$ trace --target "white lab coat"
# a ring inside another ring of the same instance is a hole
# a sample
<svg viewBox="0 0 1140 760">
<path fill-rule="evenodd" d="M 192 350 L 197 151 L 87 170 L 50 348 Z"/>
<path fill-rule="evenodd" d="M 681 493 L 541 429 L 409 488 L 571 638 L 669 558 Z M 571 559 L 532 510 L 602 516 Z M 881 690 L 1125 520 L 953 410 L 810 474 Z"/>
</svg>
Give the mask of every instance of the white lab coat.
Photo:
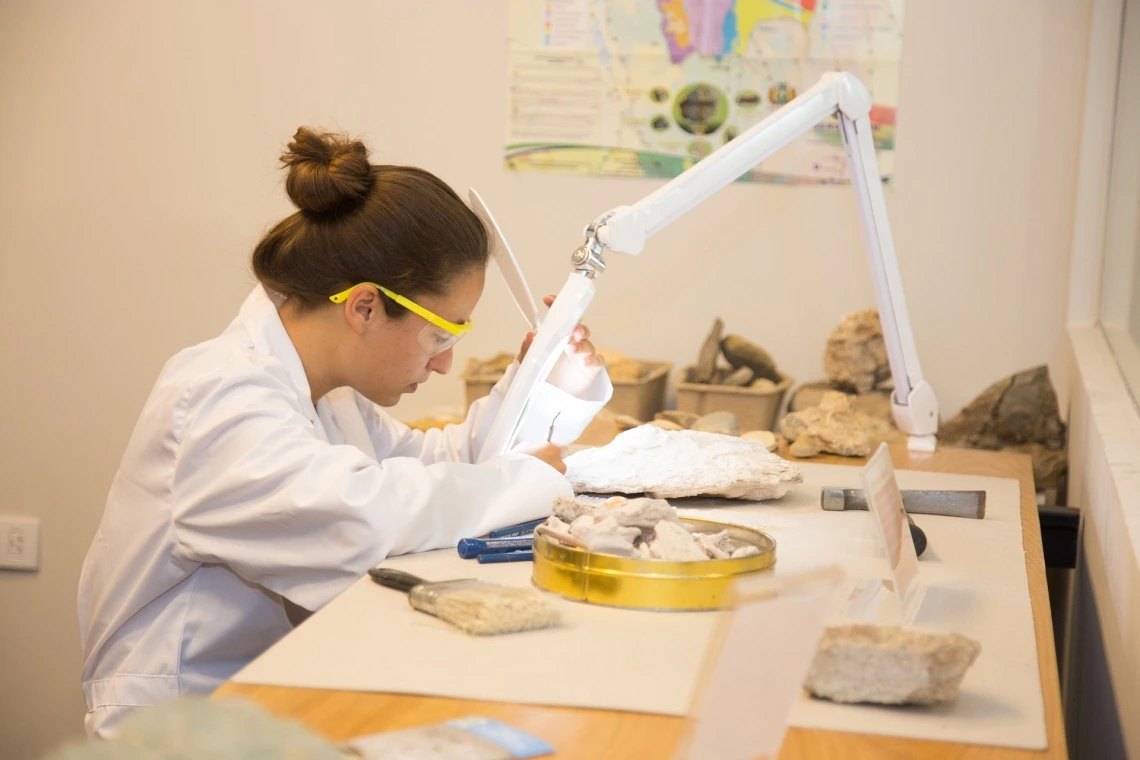
<svg viewBox="0 0 1140 760">
<path fill-rule="evenodd" d="M 514 452 L 478 465 L 472 463 L 517 366 L 511 368 L 489 397 L 474 403 L 464 424 L 424 433 L 411 430 L 350 389 L 340 388 L 313 405 L 305 372 L 268 293 L 258 286 L 222 336 L 181 352 L 168 362 L 143 409 L 109 493 L 105 513 L 81 572 L 78 606 L 84 661 L 82 686 L 88 709 L 85 725 L 91 736 L 104 736 L 134 707 L 211 690 L 293 629 L 286 614 L 286 599 L 308 610 L 320 609 L 386 556 L 454 546 L 458 539 L 548 514 L 554 496 L 572 493 L 567 480 L 536 458 Z M 524 425 L 521 442 L 545 442 L 553 414 L 560 409 L 553 441 L 566 443 L 576 438 L 613 392 L 604 372 L 578 399 L 546 383 Z"/>
</svg>

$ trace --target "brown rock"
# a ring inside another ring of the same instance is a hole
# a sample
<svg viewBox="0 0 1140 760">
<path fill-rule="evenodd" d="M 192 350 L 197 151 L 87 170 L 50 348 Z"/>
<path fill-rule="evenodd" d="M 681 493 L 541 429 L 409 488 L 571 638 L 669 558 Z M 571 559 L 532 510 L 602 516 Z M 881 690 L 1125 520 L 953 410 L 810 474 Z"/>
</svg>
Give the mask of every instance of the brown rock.
<svg viewBox="0 0 1140 760">
<path fill-rule="evenodd" d="M 699 356 L 691 382 L 702 383 L 712 382 L 720 349 L 721 336 L 723 331 L 723 321 L 718 317 L 715 321 L 700 351 Z"/>
<path fill-rule="evenodd" d="M 820 405 L 786 415 L 780 424 L 780 433 L 790 441 L 795 441 L 802 436 L 808 436 L 821 451 L 847 456 L 868 456 L 874 449 L 874 439 L 865 426 L 865 421 L 855 414 L 851 398 L 839 392 L 829 391 L 822 397 Z"/>
<path fill-rule="evenodd" d="M 655 415 L 655 419 L 669 421 L 679 425 L 684 428 L 688 428 L 699 419 L 700 415 L 690 412 L 675 410 L 668 410 L 659 412 Z"/>
<path fill-rule="evenodd" d="M 643 363 L 637 360 L 631 359 L 623 359 L 616 362 L 611 365 L 607 365 L 607 371 L 612 381 L 625 382 L 635 381 L 640 379 L 644 376 L 646 369 Z"/>
<path fill-rule="evenodd" d="M 734 436 L 738 436 L 740 431 L 737 419 L 733 413 L 725 411 L 720 411 L 707 414 L 698 419 L 690 425 L 691 430 Z"/>
<path fill-rule="evenodd" d="M 754 372 L 749 366 L 741 366 L 724 377 L 723 384 L 729 386 L 745 387 L 752 384 L 754 377 Z"/>
<path fill-rule="evenodd" d="M 938 434 L 941 443 L 950 445 L 992 450 L 1008 449 L 1028 453 L 1033 459 L 1036 488 L 1041 489 L 1056 487 L 1067 468 L 1065 425 L 1060 419 L 1056 395 L 1049 378 L 1047 367 L 1039 366 L 1013 375 L 992 385 L 967 405 L 958 415 L 941 425 Z"/>
<path fill-rule="evenodd" d="M 768 379 L 777 382 L 781 379 L 774 360 L 764 349 L 739 335 L 727 335 L 720 343 L 720 348 L 726 360 L 735 368 L 746 366 L 753 370 L 755 377 Z"/>
<path fill-rule="evenodd" d="M 853 313 L 844 318 L 829 337 L 826 346 L 824 358 L 824 367 L 832 386 L 861 393 L 866 393 L 890 378 L 890 370 L 878 312 L 873 308 Z"/>
<path fill-rule="evenodd" d="M 846 703 L 907 704 L 929 705 L 951 700 L 956 696 L 966 672 L 982 650 L 979 642 L 956 633 L 928 633 L 891 626 L 848 624 L 826 628 L 806 679 L 805 688 L 814 696 Z"/>
</svg>

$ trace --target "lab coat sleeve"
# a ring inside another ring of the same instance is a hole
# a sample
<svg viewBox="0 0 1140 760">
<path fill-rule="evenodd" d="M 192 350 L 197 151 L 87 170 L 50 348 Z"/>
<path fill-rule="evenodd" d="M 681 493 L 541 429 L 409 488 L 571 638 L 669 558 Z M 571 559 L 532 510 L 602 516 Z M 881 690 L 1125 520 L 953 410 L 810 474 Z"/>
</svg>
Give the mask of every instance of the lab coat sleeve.
<svg viewBox="0 0 1140 760">
<path fill-rule="evenodd" d="M 463 423 L 425 431 L 413 430 L 361 397 L 361 410 L 378 456 L 411 456 L 426 462 L 474 462 L 519 367 L 516 361 L 487 395 L 472 404 Z M 546 442 L 552 421 L 556 424 L 551 442 L 565 446 L 577 439 L 589 423 L 611 398 L 613 389 L 607 373 L 603 369 L 588 384 L 581 381 L 569 357 L 563 356 L 556 364 L 548 380 L 540 386 L 524 417 L 516 445 L 520 447 Z"/>
<path fill-rule="evenodd" d="M 547 515 L 556 495 L 572 493 L 568 483 L 556 470 L 532 457 L 512 453 L 480 465 L 451 462 L 428 463 L 406 455 L 376 461 L 352 445 L 333 445 L 316 436 L 312 423 L 296 405 L 296 396 L 286 377 L 253 370 L 219 372 L 187 391 L 184 419 L 176 427 L 177 452 L 172 485 L 172 520 L 178 551 L 192 562 L 225 564 L 245 580 L 266 588 L 311 611 L 322 607 L 371 567 L 390 555 L 454 546 L 460 537 L 484 535 L 488 530 Z"/>
</svg>

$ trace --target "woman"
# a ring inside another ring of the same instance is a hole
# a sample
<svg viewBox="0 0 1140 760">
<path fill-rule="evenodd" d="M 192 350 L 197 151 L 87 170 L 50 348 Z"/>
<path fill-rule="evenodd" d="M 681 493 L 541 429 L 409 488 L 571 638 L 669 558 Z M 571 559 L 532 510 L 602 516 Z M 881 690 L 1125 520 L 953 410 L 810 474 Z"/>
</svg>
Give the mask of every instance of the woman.
<svg viewBox="0 0 1140 760">
<path fill-rule="evenodd" d="M 323 606 L 388 555 L 453 546 L 458 539 L 547 514 L 554 496 L 570 493 L 557 445 L 542 445 L 476 465 L 472 463 L 517 366 L 511 368 L 489 397 L 474 403 L 464 424 L 424 433 L 413 431 L 379 410 L 451 366 L 453 344 L 471 328 L 470 316 L 482 292 L 489 255 L 488 233 L 476 215 L 438 177 L 411 167 L 370 165 L 363 143 L 301 128 L 281 160 L 289 167 L 286 190 L 299 211 L 278 223 L 257 246 L 251 260 L 258 284 L 223 335 L 177 354 L 165 367 L 143 410 L 111 489 L 102 522 L 84 564 L 79 592 L 88 734 L 105 735 L 132 708 L 214 688 L 292 629 L 291 621 Z M 543 443 L 556 412 L 555 440 L 573 441 L 613 392 L 584 327 L 579 328 L 556 374 L 562 387 L 544 385 L 524 424 L 523 442 Z"/>
</svg>

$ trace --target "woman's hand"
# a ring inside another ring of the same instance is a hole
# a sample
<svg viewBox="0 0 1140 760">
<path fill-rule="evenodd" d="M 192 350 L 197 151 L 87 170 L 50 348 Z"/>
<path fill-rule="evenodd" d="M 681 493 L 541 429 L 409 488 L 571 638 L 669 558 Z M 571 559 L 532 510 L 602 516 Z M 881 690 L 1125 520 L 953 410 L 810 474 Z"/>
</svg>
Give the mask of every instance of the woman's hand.
<svg viewBox="0 0 1140 760">
<path fill-rule="evenodd" d="M 548 443 L 534 449 L 526 451 L 526 453 L 542 461 L 564 475 L 566 472 L 566 467 L 563 461 L 563 448 L 557 445 Z"/>
<path fill-rule="evenodd" d="M 567 355 L 573 358 L 575 364 L 588 379 L 593 380 L 605 365 L 604 358 L 596 352 L 594 345 L 589 341 L 590 333 L 589 328 L 583 324 L 578 324 L 572 333 L 570 341 L 565 350 Z M 519 363 L 523 361 L 533 341 L 534 333 L 528 332 L 523 342 L 518 355 Z M 551 307 L 555 299 L 555 295 L 548 295 L 543 300 L 547 307 Z"/>
</svg>

